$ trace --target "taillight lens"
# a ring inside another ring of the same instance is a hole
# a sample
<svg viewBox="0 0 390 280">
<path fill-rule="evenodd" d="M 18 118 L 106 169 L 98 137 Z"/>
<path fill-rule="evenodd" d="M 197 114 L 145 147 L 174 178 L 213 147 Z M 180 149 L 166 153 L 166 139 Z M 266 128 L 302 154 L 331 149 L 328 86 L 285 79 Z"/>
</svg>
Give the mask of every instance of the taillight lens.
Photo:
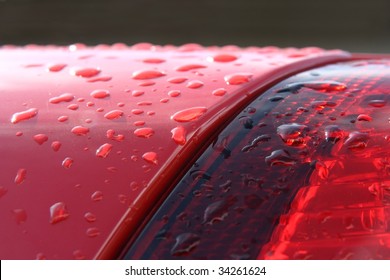
<svg viewBox="0 0 390 280">
<path fill-rule="evenodd" d="M 234 119 L 193 165 L 132 245 L 125 257 L 147 259 L 253 259 L 257 258 L 274 259 L 387 259 L 390 255 L 390 60 L 372 60 L 336 64 L 308 71 L 292 77 L 276 85 L 264 93 Z"/>
</svg>

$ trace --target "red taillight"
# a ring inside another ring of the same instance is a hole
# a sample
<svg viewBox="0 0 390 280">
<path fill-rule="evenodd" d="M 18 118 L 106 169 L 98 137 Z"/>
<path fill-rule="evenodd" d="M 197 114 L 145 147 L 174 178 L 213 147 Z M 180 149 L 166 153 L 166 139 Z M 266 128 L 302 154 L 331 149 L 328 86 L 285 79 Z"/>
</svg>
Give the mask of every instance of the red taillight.
<svg viewBox="0 0 390 280">
<path fill-rule="evenodd" d="M 208 148 L 187 173 L 133 244 L 126 256 L 132 258 L 168 259 L 173 258 L 204 259 L 341 259 L 345 258 L 364 259 L 386 259 L 390 257 L 390 60 L 336 64 L 308 71 L 288 79 L 268 90 L 237 116 Z"/>
</svg>

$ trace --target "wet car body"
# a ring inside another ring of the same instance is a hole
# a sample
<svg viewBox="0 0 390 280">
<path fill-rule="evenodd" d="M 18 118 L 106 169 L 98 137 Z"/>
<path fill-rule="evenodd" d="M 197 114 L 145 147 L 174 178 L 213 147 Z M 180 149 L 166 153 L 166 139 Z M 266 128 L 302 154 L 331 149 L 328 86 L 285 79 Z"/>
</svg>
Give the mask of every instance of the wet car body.
<svg viewBox="0 0 390 280">
<path fill-rule="evenodd" d="M 380 259 L 389 257 L 388 216 L 388 120 L 389 56 L 355 55 L 339 50 L 326 51 L 318 48 L 275 48 L 202 47 L 193 43 L 179 47 L 144 44 L 87 47 L 76 43 L 68 47 L 40 46 L 2 46 L 0 53 L 0 74 L 2 142 L 1 152 L 0 213 L 2 222 L 0 258 L 5 259 L 84 259 L 141 258 L 164 259 L 170 258 L 223 259 L 369 258 Z M 222 170 L 229 174 L 211 175 Z M 229 170 L 236 165 L 239 171 Z"/>
</svg>

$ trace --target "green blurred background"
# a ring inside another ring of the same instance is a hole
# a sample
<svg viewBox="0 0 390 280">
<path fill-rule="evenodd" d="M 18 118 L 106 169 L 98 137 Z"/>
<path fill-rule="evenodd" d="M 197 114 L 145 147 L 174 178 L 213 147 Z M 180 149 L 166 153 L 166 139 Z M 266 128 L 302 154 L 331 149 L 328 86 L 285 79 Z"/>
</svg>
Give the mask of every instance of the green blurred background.
<svg viewBox="0 0 390 280">
<path fill-rule="evenodd" d="M 78 42 L 91 44 L 123 42 L 129 44 L 141 42 L 150 42 L 156 44 L 173 44 L 177 45 L 192 42 L 208 45 L 220 45 L 233 44 L 241 46 L 259 46 L 274 45 L 283 47 L 292 46 L 318 46 L 326 48 L 342 48 L 350 51 L 361 52 L 390 53 L 390 0 L 284 0 L 198 0 L 194 1 L 180 0 L 105 0 L 70 0 L 66 1 L 44 0 L 0 0 L 0 44 L 11 44 L 22 45 L 31 43 L 40 44 L 68 44 Z"/>
</svg>

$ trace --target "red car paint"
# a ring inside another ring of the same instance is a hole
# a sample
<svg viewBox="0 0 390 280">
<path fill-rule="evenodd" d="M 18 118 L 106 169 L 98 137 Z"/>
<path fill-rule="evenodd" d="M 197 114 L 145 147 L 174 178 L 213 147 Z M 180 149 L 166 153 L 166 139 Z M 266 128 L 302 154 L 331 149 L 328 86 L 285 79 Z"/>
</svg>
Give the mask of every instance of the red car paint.
<svg viewBox="0 0 390 280">
<path fill-rule="evenodd" d="M 80 44 L 67 47 L 51 47 L 28 46 L 21 48 L 6 45 L 0 49 L 1 142 L 0 179 L 0 217 L 2 224 L 0 235 L 0 259 L 71 259 L 114 258 L 118 256 L 129 237 L 139 229 L 161 197 L 166 196 L 171 187 L 183 175 L 184 169 L 199 152 L 217 128 L 221 127 L 239 110 L 254 98 L 256 93 L 283 78 L 308 68 L 349 59 L 351 54 L 338 50 L 326 51 L 316 48 L 294 49 L 265 48 L 211 47 L 206 48 L 192 44 L 178 47 L 141 44 L 130 47 L 118 44 L 113 46 L 86 47 Z"/>
</svg>

